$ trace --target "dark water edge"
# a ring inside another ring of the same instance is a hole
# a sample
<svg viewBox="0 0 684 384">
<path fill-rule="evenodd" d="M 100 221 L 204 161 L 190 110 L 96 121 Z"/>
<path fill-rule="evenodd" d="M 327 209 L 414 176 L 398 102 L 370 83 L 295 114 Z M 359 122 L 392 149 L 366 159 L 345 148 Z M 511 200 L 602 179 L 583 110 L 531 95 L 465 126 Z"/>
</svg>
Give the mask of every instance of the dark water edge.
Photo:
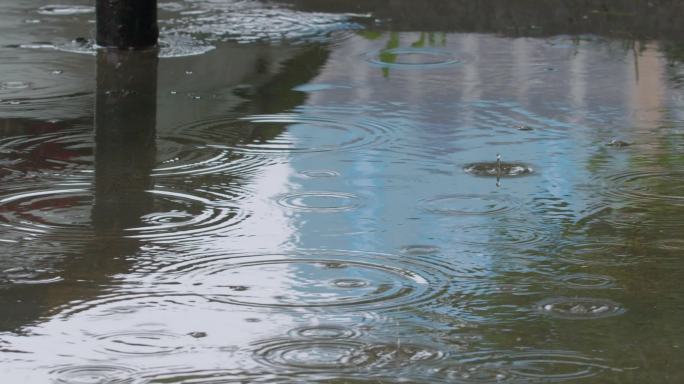
<svg viewBox="0 0 684 384">
<path fill-rule="evenodd" d="M 157 52 L 106 52 L 91 46 L 93 10 L 85 0 L 62 6 L 34 0 L 0 5 L 0 306 L 0 378 L 21 383 L 377 383 L 682 383 L 684 296 L 681 292 L 684 213 L 684 69 L 680 53 L 680 4 L 666 1 L 546 2 L 290 1 L 288 7 L 253 2 L 161 1 L 162 48 Z"/>
</svg>

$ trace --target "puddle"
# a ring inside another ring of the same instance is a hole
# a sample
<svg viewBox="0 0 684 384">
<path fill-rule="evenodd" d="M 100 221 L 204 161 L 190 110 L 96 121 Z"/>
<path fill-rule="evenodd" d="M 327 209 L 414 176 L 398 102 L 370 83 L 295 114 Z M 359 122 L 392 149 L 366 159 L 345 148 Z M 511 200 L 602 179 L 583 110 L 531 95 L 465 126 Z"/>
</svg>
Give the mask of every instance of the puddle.
<svg viewBox="0 0 684 384">
<path fill-rule="evenodd" d="M 633 382 L 637 376 L 664 383 L 680 374 L 671 361 L 681 361 L 681 290 L 684 202 L 682 89 L 681 22 L 662 16 L 682 14 L 678 4 L 614 1 L 608 9 L 554 7 L 542 1 L 518 2 L 491 0 L 486 7 L 445 2 L 438 8 L 411 1 L 272 1 L 166 0 L 159 3 L 160 51 L 98 51 L 93 41 L 94 8 L 85 1 L 57 4 L 28 0 L 0 5 L 0 287 L 0 363 L 7 383 L 395 383 L 500 383 Z"/>
</svg>

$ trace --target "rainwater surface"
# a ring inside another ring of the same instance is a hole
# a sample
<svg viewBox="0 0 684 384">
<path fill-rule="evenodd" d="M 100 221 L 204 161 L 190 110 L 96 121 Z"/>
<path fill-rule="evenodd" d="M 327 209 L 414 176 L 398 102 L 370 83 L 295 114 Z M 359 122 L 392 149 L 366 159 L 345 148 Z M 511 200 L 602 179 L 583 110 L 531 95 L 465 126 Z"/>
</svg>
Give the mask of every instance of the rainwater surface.
<svg viewBox="0 0 684 384">
<path fill-rule="evenodd" d="M 160 50 L 107 52 L 93 46 L 94 8 L 88 1 L 16 0 L 0 4 L 0 382 L 7 383 L 114 384 L 201 383 L 684 383 L 684 292 L 684 58 L 683 33 L 675 16 L 682 8 L 669 2 L 616 1 L 611 7 L 549 6 L 547 2 L 459 2 L 297 1 L 265 4 L 251 1 L 187 0 L 160 3 Z"/>
</svg>

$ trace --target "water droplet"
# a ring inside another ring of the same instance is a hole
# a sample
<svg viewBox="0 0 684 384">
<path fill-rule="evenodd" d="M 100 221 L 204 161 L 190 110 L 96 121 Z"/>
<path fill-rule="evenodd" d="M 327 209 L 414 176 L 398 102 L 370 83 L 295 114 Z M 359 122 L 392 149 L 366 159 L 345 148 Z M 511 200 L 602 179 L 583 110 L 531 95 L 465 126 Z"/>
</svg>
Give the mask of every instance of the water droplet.
<svg viewBox="0 0 684 384">
<path fill-rule="evenodd" d="M 511 163 L 503 162 L 499 163 L 495 162 L 480 162 L 478 163 L 472 163 L 464 166 L 464 171 L 475 176 L 492 177 L 518 177 L 532 174 L 534 172 L 531 166 L 521 163 Z"/>
</svg>

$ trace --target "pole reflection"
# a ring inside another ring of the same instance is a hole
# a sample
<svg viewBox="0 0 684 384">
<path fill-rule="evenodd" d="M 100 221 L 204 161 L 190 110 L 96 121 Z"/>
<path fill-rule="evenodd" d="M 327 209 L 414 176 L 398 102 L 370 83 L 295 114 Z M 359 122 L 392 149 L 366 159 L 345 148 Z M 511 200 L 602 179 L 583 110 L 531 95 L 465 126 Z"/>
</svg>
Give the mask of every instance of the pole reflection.
<svg viewBox="0 0 684 384">
<path fill-rule="evenodd" d="M 150 194 L 144 191 L 152 189 L 153 183 L 150 175 L 156 161 L 156 100 L 157 78 L 157 50 L 142 51 L 102 50 L 98 52 L 97 65 L 97 82 L 95 128 L 95 199 L 92 211 L 92 221 L 96 234 L 109 234 L 119 237 L 124 229 L 139 226 L 141 217 L 150 211 L 153 204 Z"/>
</svg>

